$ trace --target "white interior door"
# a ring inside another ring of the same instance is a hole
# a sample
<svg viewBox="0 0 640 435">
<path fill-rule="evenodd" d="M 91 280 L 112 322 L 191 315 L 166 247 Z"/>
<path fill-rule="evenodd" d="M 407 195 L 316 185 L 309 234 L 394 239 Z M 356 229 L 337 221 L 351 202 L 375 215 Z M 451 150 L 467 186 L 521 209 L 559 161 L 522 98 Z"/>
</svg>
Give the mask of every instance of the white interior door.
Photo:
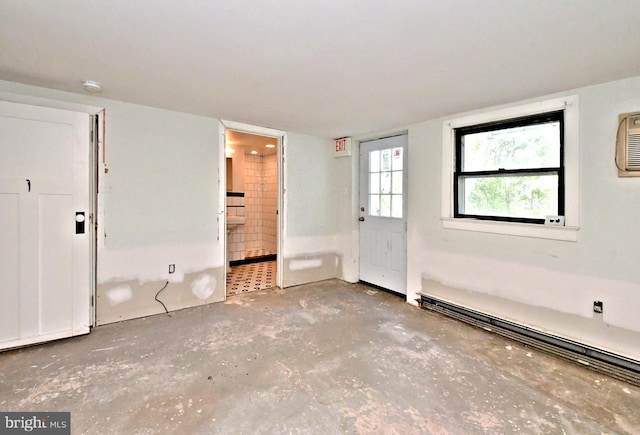
<svg viewBox="0 0 640 435">
<path fill-rule="evenodd" d="M 360 280 L 403 294 L 407 294 L 406 285 L 406 213 L 407 205 L 406 196 L 407 174 L 407 136 L 403 135 L 360 143 L 360 224 L 359 228 L 360 262 Z"/>
<path fill-rule="evenodd" d="M 91 273 L 90 175 L 90 116 L 86 114 L 0 101 L 0 259 L 0 275 L 2 279 L 0 290 L 0 350 L 89 332 L 90 321 Z"/>
</svg>

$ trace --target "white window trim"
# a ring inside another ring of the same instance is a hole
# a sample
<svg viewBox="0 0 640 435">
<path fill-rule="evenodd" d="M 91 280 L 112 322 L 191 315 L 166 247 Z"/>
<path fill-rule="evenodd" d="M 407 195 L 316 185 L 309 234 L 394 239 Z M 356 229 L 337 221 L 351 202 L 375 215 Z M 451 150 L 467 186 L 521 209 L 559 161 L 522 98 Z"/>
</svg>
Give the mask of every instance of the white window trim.
<svg viewBox="0 0 640 435">
<path fill-rule="evenodd" d="M 478 113 L 448 120 L 443 123 L 443 136 L 442 207 L 441 220 L 444 228 L 489 233 L 577 242 L 579 227 L 579 99 L 577 95 L 559 98 Z M 565 226 L 556 226 L 460 218 L 454 218 L 454 198 L 453 187 L 455 168 L 455 129 L 467 126 L 554 111 L 564 109 L 564 157 L 565 179 Z"/>
</svg>

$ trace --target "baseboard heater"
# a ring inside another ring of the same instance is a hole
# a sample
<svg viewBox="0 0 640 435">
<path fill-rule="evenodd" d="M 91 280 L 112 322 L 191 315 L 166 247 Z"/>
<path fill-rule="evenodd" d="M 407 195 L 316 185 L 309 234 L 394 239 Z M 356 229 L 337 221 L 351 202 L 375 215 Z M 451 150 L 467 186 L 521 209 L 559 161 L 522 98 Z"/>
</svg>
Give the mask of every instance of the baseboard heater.
<svg viewBox="0 0 640 435">
<path fill-rule="evenodd" d="M 509 338 L 544 351 L 578 363 L 587 367 L 640 387 L 640 363 L 634 360 L 587 345 L 540 331 L 484 313 L 427 295 L 423 294 L 416 300 L 421 308 L 437 312 L 486 330 Z"/>
</svg>

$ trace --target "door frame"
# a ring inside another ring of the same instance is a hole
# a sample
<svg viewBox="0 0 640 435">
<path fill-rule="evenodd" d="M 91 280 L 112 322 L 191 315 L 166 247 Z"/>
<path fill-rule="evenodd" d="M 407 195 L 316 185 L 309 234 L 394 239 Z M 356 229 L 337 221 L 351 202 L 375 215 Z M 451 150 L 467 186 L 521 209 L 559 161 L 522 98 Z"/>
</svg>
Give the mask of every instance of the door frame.
<svg viewBox="0 0 640 435">
<path fill-rule="evenodd" d="M 93 287 L 91 293 L 91 327 L 97 326 L 97 292 L 98 262 L 99 248 L 104 249 L 104 244 L 99 242 L 104 241 L 104 237 L 99 240 L 98 235 L 103 227 L 104 217 L 104 176 L 107 172 L 106 157 L 105 131 L 106 127 L 106 110 L 103 108 L 96 113 L 91 115 L 92 131 L 91 137 L 90 164 L 90 196 L 91 216 L 90 225 L 92 233 L 91 241 L 92 245 L 91 252 L 93 266 L 91 271 L 92 277 L 91 282 Z"/>
<path fill-rule="evenodd" d="M 283 258 L 285 218 L 284 202 L 283 197 L 285 190 L 285 172 L 284 167 L 287 136 L 285 131 L 221 119 L 220 124 L 219 168 L 219 209 L 218 213 L 219 219 L 219 232 L 222 241 L 224 264 L 224 281 L 225 301 L 227 292 L 226 283 L 227 248 L 226 231 L 226 154 L 225 150 L 226 142 L 226 130 L 232 130 L 252 134 L 277 138 L 277 208 L 278 212 L 277 229 L 276 286 L 282 288 L 283 281 Z"/>
<path fill-rule="evenodd" d="M 88 177 L 89 181 L 88 192 L 88 211 L 89 253 L 89 290 L 86 296 L 89 300 L 89 330 L 96 326 L 97 282 L 97 273 L 99 253 L 97 236 L 98 232 L 98 226 L 102 225 L 104 214 L 99 212 L 104 209 L 103 198 L 98 194 L 103 183 L 104 171 L 100 171 L 100 152 L 104 157 L 104 143 L 105 111 L 104 107 L 69 102 L 0 91 L 0 101 L 41 107 L 51 109 L 56 109 L 86 114 L 89 118 L 89 129 L 86 143 L 89 148 Z"/>
</svg>

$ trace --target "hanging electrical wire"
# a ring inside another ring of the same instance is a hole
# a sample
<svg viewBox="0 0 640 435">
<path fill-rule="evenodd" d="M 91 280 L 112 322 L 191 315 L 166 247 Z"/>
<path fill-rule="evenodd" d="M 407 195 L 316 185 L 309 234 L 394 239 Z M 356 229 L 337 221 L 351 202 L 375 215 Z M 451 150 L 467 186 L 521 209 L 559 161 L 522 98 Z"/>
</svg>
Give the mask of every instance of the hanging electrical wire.
<svg viewBox="0 0 640 435">
<path fill-rule="evenodd" d="M 162 301 L 158 299 L 159 294 L 168 286 L 169 282 L 168 280 L 163 287 L 157 292 L 154 298 L 154 299 L 162 305 L 166 313 L 170 316 L 168 309 Z"/>
</svg>

